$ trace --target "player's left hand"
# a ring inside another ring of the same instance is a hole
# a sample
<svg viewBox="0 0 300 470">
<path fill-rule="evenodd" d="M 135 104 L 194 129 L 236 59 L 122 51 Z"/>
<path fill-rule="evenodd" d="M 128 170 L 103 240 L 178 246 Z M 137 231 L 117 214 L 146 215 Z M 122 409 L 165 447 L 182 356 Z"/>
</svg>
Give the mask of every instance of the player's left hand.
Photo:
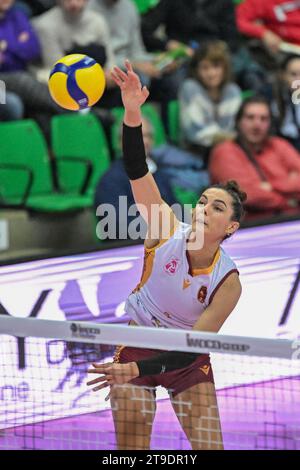
<svg viewBox="0 0 300 470">
<path fill-rule="evenodd" d="M 88 369 L 87 373 L 96 374 L 102 374 L 98 377 L 86 383 L 90 386 L 97 384 L 101 384 L 91 389 L 94 391 L 98 391 L 106 387 L 111 386 L 124 384 L 135 378 L 139 376 L 139 370 L 137 364 L 133 362 L 123 364 L 115 363 L 92 363 L 93 369 Z"/>
</svg>

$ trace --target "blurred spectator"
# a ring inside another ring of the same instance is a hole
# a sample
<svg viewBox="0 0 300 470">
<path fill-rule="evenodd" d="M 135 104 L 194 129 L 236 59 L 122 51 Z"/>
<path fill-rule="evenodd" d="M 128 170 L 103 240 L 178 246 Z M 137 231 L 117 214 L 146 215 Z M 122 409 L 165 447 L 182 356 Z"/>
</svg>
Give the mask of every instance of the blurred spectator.
<svg viewBox="0 0 300 470">
<path fill-rule="evenodd" d="M 94 10 L 102 14 L 106 20 L 110 30 L 112 45 L 116 60 L 116 65 L 123 68 L 125 59 L 129 59 L 135 69 L 152 77 L 159 77 L 159 72 L 152 63 L 152 57 L 146 51 L 142 39 L 140 29 L 140 16 L 132 0 L 90 0 L 90 7 Z"/>
<path fill-rule="evenodd" d="M 17 71 L 21 71 L 26 69 L 29 62 L 39 57 L 40 51 L 40 47 L 38 39 L 32 28 L 32 27 L 26 16 L 21 10 L 14 6 L 15 0 L 0 0 L 0 52 L 1 50 L 0 63 L 1 71 L 6 72 Z"/>
<path fill-rule="evenodd" d="M 50 96 L 47 85 L 39 83 L 27 70 L 30 63 L 40 57 L 40 47 L 38 39 L 25 13 L 24 13 L 14 5 L 15 0 L 0 0 L 0 80 L 4 81 L 7 91 L 17 94 L 26 107 L 27 112 L 33 111 L 54 113 L 61 111 L 53 101 Z"/>
<path fill-rule="evenodd" d="M 233 138 L 235 116 L 241 104 L 241 91 L 237 85 L 231 82 L 230 57 L 225 43 L 221 41 L 216 41 L 205 44 L 196 51 L 191 62 L 189 76 L 183 83 L 179 94 L 180 114 L 181 127 L 184 139 L 189 148 L 199 152 L 206 156 L 211 146 L 223 140 Z"/>
<path fill-rule="evenodd" d="M 244 101 L 236 117 L 238 136 L 234 142 L 224 142 L 212 150 L 209 169 L 213 183 L 230 179 L 235 179 L 247 193 L 247 206 L 250 212 L 255 211 L 256 213 L 269 214 L 276 212 L 282 212 L 291 213 L 299 211 L 300 193 L 300 154 L 285 139 L 270 136 L 271 120 L 270 105 L 265 98 L 253 97 Z"/>
<path fill-rule="evenodd" d="M 275 118 L 277 133 L 288 140 L 300 152 L 300 119 L 299 92 L 294 92 L 300 85 L 300 56 L 296 55 L 287 55 L 281 65 L 278 78 L 274 86 L 274 96 L 272 104 L 272 111 Z"/>
<path fill-rule="evenodd" d="M 25 13 L 28 17 L 28 18 L 32 16 L 32 10 L 28 3 L 22 0 L 16 0 L 16 4 L 15 2 L 16 7 Z"/>
<path fill-rule="evenodd" d="M 167 144 L 163 144 L 151 149 L 151 157 L 160 169 L 163 169 L 166 174 L 167 174 L 173 188 L 175 186 L 186 191 L 191 191 L 199 193 L 206 187 L 209 185 L 209 176 L 207 170 L 204 169 L 204 161 L 200 158 L 192 153 L 188 152 L 177 146 Z"/>
<path fill-rule="evenodd" d="M 146 51 L 141 34 L 140 16 L 134 3 L 132 0 L 91 0 L 90 7 L 99 12 L 105 17 L 110 30 L 112 45 L 116 60 L 116 65 L 123 68 L 125 59 L 130 59 L 134 69 L 140 76 L 143 84 L 150 88 L 150 98 L 154 101 L 160 102 L 162 106 L 162 116 L 164 124 L 167 128 L 167 105 L 170 100 L 176 99 L 177 95 L 177 89 L 174 85 L 172 79 L 172 72 L 167 67 L 161 70 L 155 63 L 154 57 Z M 111 106 L 122 105 L 120 93 L 118 103 L 112 102 Z"/>
<path fill-rule="evenodd" d="M 156 6 L 148 11 L 142 18 L 142 31 L 145 44 L 149 51 L 173 51 L 183 43 L 187 48 L 188 55 L 192 56 L 195 50 L 205 42 L 220 39 L 228 44 L 232 57 L 233 70 L 238 84 L 244 89 L 250 89 L 256 92 L 263 92 L 265 87 L 265 74 L 262 68 L 254 61 L 249 52 L 242 44 L 237 29 L 235 19 L 235 6 L 232 0 L 188 0 L 160 0 Z M 176 73 L 177 86 L 186 75 L 186 69 L 182 66 Z M 160 34 L 163 26 L 164 34 Z"/>
<path fill-rule="evenodd" d="M 0 102 L 0 121 L 6 121 L 22 119 L 24 114 L 24 108 L 23 103 L 19 96 L 13 93 L 7 92 L 5 95 L 5 103 Z"/>
<path fill-rule="evenodd" d="M 39 15 L 43 13 L 56 5 L 56 0 L 21 0 L 16 3 L 21 5 L 24 4 L 27 6 L 31 16 Z"/>
<path fill-rule="evenodd" d="M 156 6 L 148 11 L 142 18 L 142 31 L 145 44 L 148 50 L 152 51 L 163 50 L 171 50 L 183 43 L 192 48 L 190 49 L 192 54 L 195 42 L 197 46 L 205 42 L 220 39 L 227 43 L 231 50 L 236 50 L 238 43 L 238 36 L 235 21 L 235 17 L 234 6 L 232 0 L 204 0 L 200 1 L 194 0 L 160 0 Z M 162 24 L 165 28 L 165 37 L 160 37 L 155 33 Z"/>
<path fill-rule="evenodd" d="M 299 1 L 287 0 L 245 0 L 237 6 L 237 24 L 240 32 L 250 37 L 260 39 L 269 52 L 275 54 L 280 50 L 280 46 L 282 41 L 300 45 L 300 6 Z"/>
<path fill-rule="evenodd" d="M 58 5 L 41 15 L 33 19 L 33 24 L 38 34 L 42 48 L 42 63 L 43 69 L 40 68 L 38 76 L 46 81 L 48 80 L 50 70 L 55 62 L 65 55 L 72 53 L 77 53 L 86 54 L 92 57 L 103 66 L 106 73 L 106 82 L 111 86 L 113 82 L 109 73 L 115 61 L 111 44 L 111 40 L 106 20 L 99 14 L 87 9 L 88 0 L 59 0 Z"/>
</svg>

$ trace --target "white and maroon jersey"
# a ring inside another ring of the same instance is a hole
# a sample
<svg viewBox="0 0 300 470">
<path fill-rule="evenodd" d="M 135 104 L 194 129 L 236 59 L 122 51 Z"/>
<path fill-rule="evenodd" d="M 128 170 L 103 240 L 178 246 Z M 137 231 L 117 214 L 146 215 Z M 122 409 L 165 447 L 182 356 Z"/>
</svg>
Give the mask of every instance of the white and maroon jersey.
<svg viewBox="0 0 300 470">
<path fill-rule="evenodd" d="M 233 272 L 238 272 L 235 264 L 222 248 L 219 248 L 212 263 L 208 268 L 195 270 L 191 272 L 187 255 L 187 240 L 191 230 L 191 224 L 179 223 L 174 233 L 167 241 L 163 240 L 153 248 L 149 249 L 145 248 L 144 263 L 142 278 L 135 290 L 130 294 L 126 302 L 125 310 L 138 325 L 171 328 L 191 329 L 202 313 L 211 302 L 217 290 L 227 277 Z"/>
</svg>

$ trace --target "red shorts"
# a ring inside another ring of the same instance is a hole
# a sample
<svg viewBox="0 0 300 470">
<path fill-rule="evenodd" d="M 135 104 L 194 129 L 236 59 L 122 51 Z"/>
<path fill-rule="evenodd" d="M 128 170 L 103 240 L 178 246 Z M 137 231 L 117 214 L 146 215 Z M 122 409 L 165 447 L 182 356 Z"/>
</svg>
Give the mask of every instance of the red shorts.
<svg viewBox="0 0 300 470">
<path fill-rule="evenodd" d="M 197 384 L 205 382 L 214 382 L 213 374 L 209 356 L 208 354 L 199 354 L 199 356 L 193 363 L 186 367 L 169 372 L 134 379 L 130 381 L 130 384 L 147 387 L 155 387 L 160 386 L 164 387 L 174 396 L 184 391 Z M 153 356 L 163 352 L 157 350 L 136 348 L 132 347 L 125 347 L 119 346 L 116 351 L 114 362 L 122 363 L 133 362 Z"/>
</svg>

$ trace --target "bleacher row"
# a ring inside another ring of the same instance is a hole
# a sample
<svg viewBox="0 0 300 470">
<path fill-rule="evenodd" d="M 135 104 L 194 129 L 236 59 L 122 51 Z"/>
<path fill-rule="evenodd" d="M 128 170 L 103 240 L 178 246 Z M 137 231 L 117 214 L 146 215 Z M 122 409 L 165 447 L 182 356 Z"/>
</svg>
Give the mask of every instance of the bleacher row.
<svg viewBox="0 0 300 470">
<path fill-rule="evenodd" d="M 144 14 L 145 13 L 150 9 L 154 7 L 160 1 L 158 0 L 133 0 L 140 14 Z M 233 0 L 233 3 L 236 5 L 240 4 L 243 0 Z"/>
<path fill-rule="evenodd" d="M 51 117 L 51 145 L 49 150 L 41 129 L 35 121 L 28 119 L 20 121 L 4 122 L 0 123 L 0 203 L 1 207 L 18 208 L 24 208 L 31 211 L 49 213 L 79 210 L 93 206 L 94 195 L 96 186 L 102 175 L 108 170 L 111 160 L 110 150 L 104 130 L 98 118 L 91 113 L 83 115 L 78 113 L 74 113 Z M 154 133 L 154 145 L 158 146 L 166 142 L 167 137 L 159 115 L 155 107 L 151 103 L 143 106 L 143 113 L 152 124 Z M 111 147 L 117 157 L 121 155 L 120 146 L 120 128 L 123 116 L 123 108 L 115 108 L 111 111 L 116 119 L 111 131 Z M 178 102 L 171 102 L 169 108 L 169 116 L 171 140 L 177 143 L 179 136 L 178 111 Z M 193 195 L 177 188 L 177 194 L 182 203 L 189 202 Z"/>
</svg>

